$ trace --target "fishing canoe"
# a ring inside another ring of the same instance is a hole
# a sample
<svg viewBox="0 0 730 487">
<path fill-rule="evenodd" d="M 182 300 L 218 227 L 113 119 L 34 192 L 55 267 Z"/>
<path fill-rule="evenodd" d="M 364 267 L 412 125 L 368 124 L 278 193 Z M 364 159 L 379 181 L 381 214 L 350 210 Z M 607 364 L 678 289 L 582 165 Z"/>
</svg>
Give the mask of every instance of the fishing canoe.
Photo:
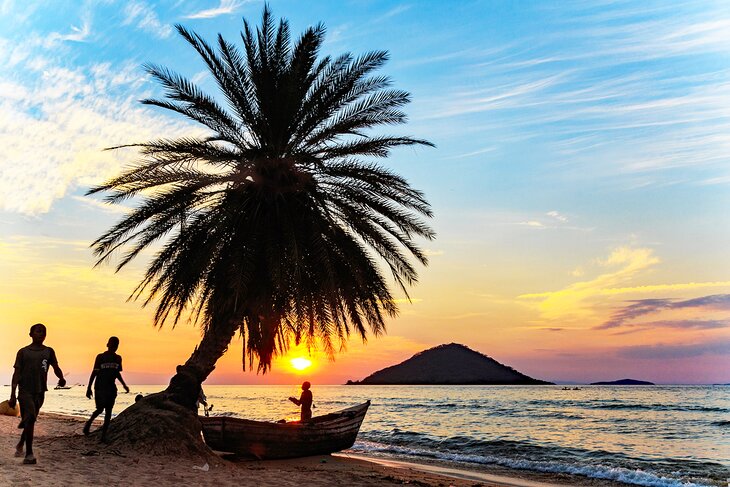
<svg viewBox="0 0 730 487">
<path fill-rule="evenodd" d="M 199 417 L 205 441 L 214 450 L 263 459 L 290 458 L 332 453 L 351 447 L 354 443 L 370 403 L 365 403 L 325 415 L 314 417 L 309 421 L 303 423 L 299 422 L 279 423 L 263 422 L 223 416 Z"/>
</svg>

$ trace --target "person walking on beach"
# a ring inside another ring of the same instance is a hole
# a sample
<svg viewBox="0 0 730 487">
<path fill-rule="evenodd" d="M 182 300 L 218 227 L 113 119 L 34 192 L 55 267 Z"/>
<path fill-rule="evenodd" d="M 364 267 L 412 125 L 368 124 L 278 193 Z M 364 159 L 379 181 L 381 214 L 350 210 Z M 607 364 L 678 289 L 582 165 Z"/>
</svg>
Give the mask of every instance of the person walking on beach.
<svg viewBox="0 0 730 487">
<path fill-rule="evenodd" d="M 102 429 L 101 441 L 106 442 L 107 431 L 117 394 L 116 380 L 120 381 L 126 392 L 129 393 L 129 388 L 121 376 L 122 368 L 122 357 L 116 353 L 119 346 L 119 339 L 113 335 L 107 342 L 107 351 L 97 355 L 87 389 L 86 395 L 89 400 L 92 396 L 92 386 L 95 382 L 93 395 L 95 399 L 96 409 L 84 426 L 83 433 L 89 435 L 93 420 L 104 411 L 105 413 Z"/>
<path fill-rule="evenodd" d="M 58 386 L 63 387 L 66 383 L 63 373 L 59 366 L 55 352 L 52 348 L 43 345 L 47 332 L 45 325 L 38 323 L 31 326 L 29 335 L 33 342 L 17 352 L 11 384 L 11 394 L 8 402 L 11 407 L 15 407 L 16 401 L 20 402 L 21 414 L 21 421 L 18 427 L 23 429 L 15 454 L 16 457 L 23 456 L 23 450 L 25 445 L 25 457 L 22 464 L 37 464 L 33 451 L 34 427 L 47 390 L 47 374 L 49 366 L 53 368 L 54 372 L 58 379 Z M 20 389 L 16 398 L 16 388 Z"/>
<path fill-rule="evenodd" d="M 301 387 L 302 391 L 299 400 L 294 397 L 289 397 L 288 399 L 297 405 L 301 407 L 301 412 L 300 421 L 302 422 L 311 420 L 312 416 L 312 408 L 313 396 L 310 390 L 311 385 L 309 381 L 304 381 Z"/>
</svg>

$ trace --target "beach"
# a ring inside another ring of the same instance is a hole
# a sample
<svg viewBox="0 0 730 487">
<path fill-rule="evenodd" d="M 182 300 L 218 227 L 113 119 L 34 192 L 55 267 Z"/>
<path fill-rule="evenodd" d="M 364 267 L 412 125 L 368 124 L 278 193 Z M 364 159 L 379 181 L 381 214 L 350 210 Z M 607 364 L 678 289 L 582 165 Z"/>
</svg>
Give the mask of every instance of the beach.
<svg viewBox="0 0 730 487">
<path fill-rule="evenodd" d="M 12 456 L 20 432 L 17 428 L 18 418 L 0 415 L 0 486 L 31 486 L 104 485 L 108 486 L 151 485 L 158 487 L 205 484 L 219 487 L 249 485 L 280 487 L 306 484 L 311 486 L 346 485 L 372 486 L 395 485 L 444 486 L 546 487 L 557 485 L 622 485 L 615 483 L 599 482 L 567 475 L 515 473 L 506 469 L 490 471 L 463 470 L 435 465 L 387 461 L 343 454 L 274 461 L 232 460 L 216 457 L 211 459 L 184 457 L 150 456 L 134 450 L 125 451 L 99 442 L 97 437 L 82 437 L 83 418 L 42 412 L 37 424 L 34 450 L 39 464 L 30 466 L 22 465 L 21 459 Z"/>
</svg>

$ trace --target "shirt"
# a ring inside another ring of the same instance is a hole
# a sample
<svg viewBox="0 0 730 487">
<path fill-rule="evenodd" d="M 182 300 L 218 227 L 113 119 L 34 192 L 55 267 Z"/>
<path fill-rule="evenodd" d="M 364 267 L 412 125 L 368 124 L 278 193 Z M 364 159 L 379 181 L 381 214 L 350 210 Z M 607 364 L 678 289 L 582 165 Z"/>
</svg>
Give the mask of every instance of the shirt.
<svg viewBox="0 0 730 487">
<path fill-rule="evenodd" d="M 18 350 L 14 367 L 20 373 L 18 385 L 21 392 L 35 394 L 47 391 L 47 375 L 49 366 L 58 367 L 56 355 L 52 348 L 41 345 L 40 347 L 34 345 L 30 345 Z"/>
<path fill-rule="evenodd" d="M 299 400 L 302 408 L 305 409 L 311 409 L 312 404 L 313 400 L 313 395 L 311 391 L 309 390 L 304 390 L 302 392 Z"/>
<path fill-rule="evenodd" d="M 122 370 L 122 360 L 121 356 L 113 352 L 107 351 L 97 355 L 94 366 L 94 371 L 97 373 L 95 381 L 95 389 L 111 389 L 116 390 L 116 380 Z"/>
</svg>

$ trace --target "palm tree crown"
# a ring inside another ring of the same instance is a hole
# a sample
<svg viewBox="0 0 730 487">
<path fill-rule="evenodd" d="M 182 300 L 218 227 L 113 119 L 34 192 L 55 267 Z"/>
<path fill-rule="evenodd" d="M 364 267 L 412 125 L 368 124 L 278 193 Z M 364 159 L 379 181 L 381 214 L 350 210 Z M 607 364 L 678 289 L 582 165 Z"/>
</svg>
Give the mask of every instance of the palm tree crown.
<svg viewBox="0 0 730 487">
<path fill-rule="evenodd" d="M 207 127 L 209 136 L 158 140 L 130 145 L 139 149 L 143 159 L 114 179 L 89 190 L 89 194 L 106 192 L 106 201 L 114 203 L 139 195 L 139 205 L 92 244 L 99 264 L 123 248 L 117 271 L 150 246 L 165 238 L 132 297 L 146 296 L 144 305 L 156 299 L 155 326 L 171 320 L 174 325 L 188 309 L 204 329 L 204 339 L 186 365 L 197 365 L 204 380 L 237 331 L 244 336 L 244 359 L 265 373 L 274 354 L 284 352 L 290 340 L 320 341 L 330 354 L 337 340 L 342 346 L 353 330 L 365 340 L 368 327 L 376 336 L 384 331 L 384 316 L 398 313 L 383 272 L 386 268 L 403 291 L 418 278 L 410 256 L 425 265 L 428 260 L 413 238 L 435 236 L 423 218 L 432 214 L 424 195 L 410 186 L 406 180 L 373 162 L 397 146 L 432 145 L 427 141 L 406 137 L 368 135 L 368 129 L 379 125 L 404 123 L 406 119 L 400 108 L 410 100 L 407 92 L 391 89 L 389 78 L 370 74 L 387 61 L 387 52 L 375 51 L 356 58 L 348 54 L 317 59 L 326 29 L 321 25 L 307 29 L 293 45 L 285 19 L 276 26 L 266 6 L 261 26 L 254 31 L 244 19 L 243 52 L 219 35 L 215 46 L 178 24 L 177 31 L 201 56 L 220 90 L 219 100 L 201 91 L 194 83 L 163 67 L 147 64 L 146 71 L 166 89 L 164 99 L 146 99 L 142 103 L 171 110 Z"/>
</svg>

